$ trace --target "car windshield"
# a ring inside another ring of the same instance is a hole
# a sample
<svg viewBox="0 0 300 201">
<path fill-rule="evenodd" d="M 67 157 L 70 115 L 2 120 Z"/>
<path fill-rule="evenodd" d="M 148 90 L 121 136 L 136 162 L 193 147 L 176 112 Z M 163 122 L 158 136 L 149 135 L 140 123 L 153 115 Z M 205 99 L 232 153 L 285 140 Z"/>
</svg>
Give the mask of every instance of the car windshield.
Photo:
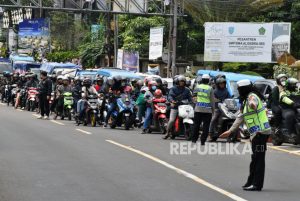
<svg viewBox="0 0 300 201">
<path fill-rule="evenodd" d="M 11 71 L 12 69 L 12 67 L 10 63 L 0 63 L 0 73 L 3 73 L 5 71 Z"/>
<path fill-rule="evenodd" d="M 239 97 L 239 94 L 237 88 L 237 82 L 235 81 L 230 81 L 230 86 L 232 93 L 235 98 Z"/>
</svg>

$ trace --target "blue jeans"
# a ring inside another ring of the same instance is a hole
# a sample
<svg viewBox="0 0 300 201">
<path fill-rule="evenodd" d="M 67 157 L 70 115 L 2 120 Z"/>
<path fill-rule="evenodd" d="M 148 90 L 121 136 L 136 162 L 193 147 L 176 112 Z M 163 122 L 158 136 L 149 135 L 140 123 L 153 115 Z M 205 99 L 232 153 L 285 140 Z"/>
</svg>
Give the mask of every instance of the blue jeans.
<svg viewBox="0 0 300 201">
<path fill-rule="evenodd" d="M 145 129 L 149 128 L 150 124 L 151 124 L 152 116 L 152 107 L 148 107 L 146 108 L 146 112 L 143 128 Z"/>
</svg>

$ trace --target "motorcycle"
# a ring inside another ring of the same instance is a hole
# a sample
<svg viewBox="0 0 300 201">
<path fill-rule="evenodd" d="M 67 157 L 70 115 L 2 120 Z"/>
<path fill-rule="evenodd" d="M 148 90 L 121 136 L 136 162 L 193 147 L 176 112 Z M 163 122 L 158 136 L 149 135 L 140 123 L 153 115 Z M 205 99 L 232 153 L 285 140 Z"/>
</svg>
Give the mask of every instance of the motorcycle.
<svg viewBox="0 0 300 201">
<path fill-rule="evenodd" d="M 73 102 L 73 97 L 71 92 L 66 92 L 63 94 L 64 100 L 64 105 L 62 119 L 63 121 L 64 117 L 68 117 L 68 120 L 72 120 L 72 114 L 73 110 L 72 112 Z"/>
<path fill-rule="evenodd" d="M 239 104 L 237 101 L 237 99 L 227 99 L 220 103 L 218 105 L 221 112 L 221 118 L 219 118 L 218 125 L 216 131 L 216 133 L 212 136 L 212 140 L 215 141 L 217 140 L 220 135 L 221 134 L 226 131 L 229 130 L 240 113 L 239 107 L 240 108 Z M 227 139 L 229 142 L 233 142 L 237 141 L 238 132 L 231 134 Z"/>
<path fill-rule="evenodd" d="M 272 137 L 272 144 L 275 146 L 280 146 L 284 143 L 287 143 L 296 145 L 300 144 L 300 108 L 296 109 L 296 115 L 295 122 L 296 122 L 294 126 L 296 132 L 296 136 L 294 137 L 290 135 L 283 135 L 281 129 L 279 129 L 275 128 L 274 123 L 274 117 L 271 110 L 268 110 L 268 114 L 269 122 L 271 126 L 272 130 L 271 139 Z"/>
<path fill-rule="evenodd" d="M 161 98 L 157 99 L 155 97 L 152 101 L 154 110 L 154 114 L 153 117 L 155 128 L 159 128 L 157 129 L 164 134 L 168 131 L 166 129 L 167 125 L 167 115 L 166 117 L 167 107 L 166 100 L 165 98 Z"/>
<path fill-rule="evenodd" d="M 12 98 L 10 98 L 12 106 L 15 106 L 17 95 L 17 94 L 19 90 L 16 84 L 14 84 L 13 86 L 12 84 L 11 97 Z"/>
<path fill-rule="evenodd" d="M 37 88 L 33 87 L 29 87 L 27 91 L 27 98 L 26 107 L 27 111 L 33 111 L 37 108 L 38 104 L 38 95 L 39 93 Z"/>
<path fill-rule="evenodd" d="M 176 118 L 175 123 L 172 134 L 171 139 L 175 139 L 176 136 L 183 137 L 187 140 L 191 140 L 193 134 L 194 120 L 193 122 L 194 114 L 194 108 L 189 104 L 188 100 L 183 100 L 178 103 L 175 103 L 179 105 L 178 108 L 178 115 Z"/>
<path fill-rule="evenodd" d="M 117 108 L 112 114 L 109 121 L 109 124 L 112 129 L 116 128 L 117 126 L 121 127 L 123 125 L 125 126 L 125 130 L 129 130 L 132 126 L 134 123 L 134 105 L 133 101 L 131 101 L 129 96 L 127 95 L 123 96 L 125 97 L 119 98 L 117 100 Z"/>
<path fill-rule="evenodd" d="M 85 124 L 86 126 L 89 122 L 93 128 L 94 126 L 95 128 L 98 118 L 99 110 L 98 99 L 97 95 L 93 94 L 94 95 L 90 95 L 86 98 L 88 98 L 88 106 L 87 115 L 85 119 Z"/>
</svg>

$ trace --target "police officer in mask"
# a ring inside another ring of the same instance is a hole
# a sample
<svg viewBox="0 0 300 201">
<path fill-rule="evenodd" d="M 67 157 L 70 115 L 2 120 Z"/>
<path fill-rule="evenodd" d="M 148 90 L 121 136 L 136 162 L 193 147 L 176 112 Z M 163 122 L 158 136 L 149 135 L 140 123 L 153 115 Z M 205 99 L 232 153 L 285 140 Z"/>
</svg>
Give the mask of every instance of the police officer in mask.
<svg viewBox="0 0 300 201">
<path fill-rule="evenodd" d="M 233 132 L 237 130 L 241 124 L 245 123 L 250 134 L 251 134 L 252 152 L 250 167 L 250 173 L 248 179 L 246 183 L 243 187 L 243 190 L 248 191 L 259 191 L 263 188 L 265 169 L 265 156 L 267 148 L 267 140 L 271 132 L 271 127 L 270 127 L 266 111 L 266 109 L 263 105 L 262 99 L 264 99 L 260 93 L 254 88 L 250 80 L 240 80 L 237 84 L 240 97 L 241 107 L 241 113 L 235 121 L 230 130 L 223 133 L 220 137 L 227 137 Z"/>
</svg>

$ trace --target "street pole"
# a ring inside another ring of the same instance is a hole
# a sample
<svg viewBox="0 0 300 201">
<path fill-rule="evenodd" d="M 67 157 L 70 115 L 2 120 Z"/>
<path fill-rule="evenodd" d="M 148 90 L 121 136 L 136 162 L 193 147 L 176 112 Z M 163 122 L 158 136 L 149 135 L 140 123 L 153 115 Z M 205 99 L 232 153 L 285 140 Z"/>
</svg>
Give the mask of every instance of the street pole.
<svg viewBox="0 0 300 201">
<path fill-rule="evenodd" d="M 175 76 L 177 72 L 175 71 L 177 70 L 176 67 L 176 56 L 177 40 L 177 24 L 178 8 L 178 0 L 174 0 L 173 6 L 174 6 L 173 10 L 174 9 L 173 13 L 174 11 L 173 20 L 173 30 L 172 47 L 172 76 Z"/>
<path fill-rule="evenodd" d="M 173 19 L 171 16 L 169 19 L 169 29 L 168 46 L 168 55 L 167 72 L 167 76 L 168 78 L 172 77 L 171 68 L 172 52 L 172 40 L 173 24 Z M 170 14 L 173 14 L 173 2 L 171 2 L 170 9 Z"/>
<path fill-rule="evenodd" d="M 115 14 L 114 17 L 114 67 L 117 67 L 117 62 L 118 46 L 118 15 Z"/>
</svg>

